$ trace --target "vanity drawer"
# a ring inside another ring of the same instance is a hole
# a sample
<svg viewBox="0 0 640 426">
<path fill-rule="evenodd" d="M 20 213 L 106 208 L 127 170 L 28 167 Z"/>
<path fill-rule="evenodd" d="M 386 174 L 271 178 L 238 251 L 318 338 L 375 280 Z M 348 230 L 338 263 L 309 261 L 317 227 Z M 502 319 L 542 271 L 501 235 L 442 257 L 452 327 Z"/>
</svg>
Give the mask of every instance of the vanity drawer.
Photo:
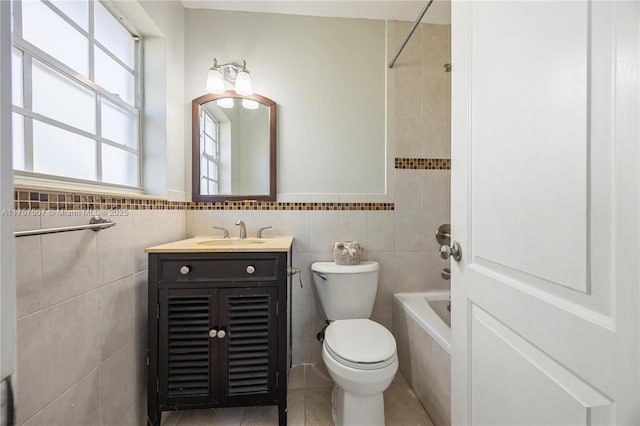
<svg viewBox="0 0 640 426">
<path fill-rule="evenodd" d="M 254 259 L 233 259 L 215 260 L 193 259 L 167 259 L 161 261 L 160 270 L 160 280 L 166 282 L 195 282 L 244 281 L 267 280 L 272 281 L 277 279 L 277 268 L 278 264 L 276 260 L 272 258 L 258 258 Z"/>
</svg>

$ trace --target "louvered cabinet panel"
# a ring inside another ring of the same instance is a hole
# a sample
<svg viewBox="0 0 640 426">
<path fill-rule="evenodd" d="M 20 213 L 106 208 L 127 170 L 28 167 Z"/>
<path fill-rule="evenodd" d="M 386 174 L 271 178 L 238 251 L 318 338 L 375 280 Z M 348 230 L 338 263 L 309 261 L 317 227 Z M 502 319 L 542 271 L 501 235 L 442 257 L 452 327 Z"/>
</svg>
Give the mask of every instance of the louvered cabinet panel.
<svg viewBox="0 0 640 426">
<path fill-rule="evenodd" d="M 160 347 L 164 349 L 159 352 L 159 387 L 161 404 L 165 405 L 215 403 L 216 387 L 211 366 L 215 364 L 217 356 L 214 344 L 208 334 L 217 322 L 215 296 L 216 290 L 204 289 L 171 289 L 169 290 L 160 290 L 160 308 L 159 329 Z"/>
<path fill-rule="evenodd" d="M 221 316 L 225 322 L 223 327 L 226 331 L 226 338 L 220 340 L 220 377 L 225 379 L 220 381 L 221 400 L 228 403 L 240 402 L 248 399 L 259 402 L 267 402 L 275 400 L 277 386 L 276 382 L 277 364 L 277 289 L 273 287 L 257 288 L 225 289 L 220 290 L 218 302 Z"/>
</svg>

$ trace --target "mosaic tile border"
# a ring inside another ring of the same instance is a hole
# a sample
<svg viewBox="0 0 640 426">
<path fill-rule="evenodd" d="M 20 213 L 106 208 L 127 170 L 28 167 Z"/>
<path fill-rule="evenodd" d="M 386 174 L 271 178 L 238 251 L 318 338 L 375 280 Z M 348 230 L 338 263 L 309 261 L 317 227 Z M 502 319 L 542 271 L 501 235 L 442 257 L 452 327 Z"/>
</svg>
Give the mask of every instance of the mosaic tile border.
<svg viewBox="0 0 640 426">
<path fill-rule="evenodd" d="M 451 170 L 451 160 L 444 158 L 395 158 L 395 169 L 412 169 L 435 170 Z"/>
<path fill-rule="evenodd" d="M 361 211 L 394 210 L 394 203 L 358 203 L 336 202 L 286 202 L 252 201 L 206 202 L 186 202 L 139 198 L 135 197 L 83 194 L 79 194 L 68 192 L 58 192 L 46 191 L 24 188 L 14 190 L 14 209 L 19 210 L 340 210 Z"/>
</svg>

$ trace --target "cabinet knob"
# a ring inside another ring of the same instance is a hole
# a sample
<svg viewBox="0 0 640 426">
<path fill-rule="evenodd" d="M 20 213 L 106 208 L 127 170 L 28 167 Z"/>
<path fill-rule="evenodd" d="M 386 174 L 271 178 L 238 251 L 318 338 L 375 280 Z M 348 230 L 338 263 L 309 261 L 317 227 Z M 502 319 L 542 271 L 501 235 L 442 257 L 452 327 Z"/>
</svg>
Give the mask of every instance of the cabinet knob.
<svg viewBox="0 0 640 426">
<path fill-rule="evenodd" d="M 217 333 L 217 337 L 221 339 L 225 337 L 226 336 L 226 332 L 223 330 L 219 330 Z"/>
<path fill-rule="evenodd" d="M 211 329 L 209 332 L 209 337 L 214 338 L 218 337 L 217 336 L 218 331 L 215 329 Z"/>
<path fill-rule="evenodd" d="M 186 266 L 182 266 L 179 270 L 182 275 L 186 275 L 190 272 L 191 268 L 190 267 L 185 265 Z"/>
<path fill-rule="evenodd" d="M 247 265 L 246 272 L 249 274 L 253 274 L 255 271 L 255 267 L 253 265 L 249 265 L 248 267 Z"/>
</svg>

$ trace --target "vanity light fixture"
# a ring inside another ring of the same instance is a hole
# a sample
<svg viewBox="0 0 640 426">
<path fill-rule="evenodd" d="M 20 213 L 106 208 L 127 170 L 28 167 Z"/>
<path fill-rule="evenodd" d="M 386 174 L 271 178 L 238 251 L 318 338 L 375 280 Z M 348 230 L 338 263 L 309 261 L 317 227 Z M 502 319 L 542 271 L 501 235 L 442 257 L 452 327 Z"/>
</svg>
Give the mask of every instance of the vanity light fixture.
<svg viewBox="0 0 640 426">
<path fill-rule="evenodd" d="M 234 99 L 232 98 L 224 98 L 216 100 L 217 105 L 221 107 L 226 109 L 233 108 L 234 104 Z"/>
<path fill-rule="evenodd" d="M 249 72 L 246 68 L 246 61 L 243 60 L 242 66 L 236 63 L 230 63 L 219 65 L 214 57 L 214 64 L 209 70 L 206 82 L 206 90 L 211 93 L 218 94 L 223 94 L 227 88 L 234 87 L 235 91 L 240 95 L 247 96 L 253 94 L 252 82 Z"/>
<path fill-rule="evenodd" d="M 242 105 L 245 109 L 249 109 L 251 110 L 260 108 L 258 102 L 255 101 L 250 99 L 243 99 L 242 101 Z"/>
<path fill-rule="evenodd" d="M 217 94 L 221 94 L 225 92 L 224 78 L 219 68 L 217 68 L 214 61 L 214 67 L 211 68 L 208 73 L 206 83 L 206 91 L 212 93 Z"/>
</svg>

